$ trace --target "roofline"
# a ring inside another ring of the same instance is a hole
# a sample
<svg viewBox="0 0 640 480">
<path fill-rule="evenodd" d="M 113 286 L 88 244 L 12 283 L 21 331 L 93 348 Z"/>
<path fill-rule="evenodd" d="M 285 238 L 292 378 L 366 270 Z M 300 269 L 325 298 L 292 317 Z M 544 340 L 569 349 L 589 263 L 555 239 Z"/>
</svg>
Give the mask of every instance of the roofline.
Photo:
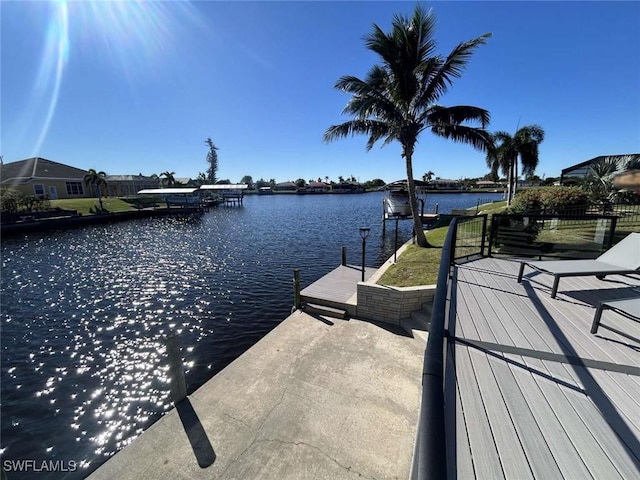
<svg viewBox="0 0 640 480">
<path fill-rule="evenodd" d="M 584 167 L 600 159 L 608 157 L 615 157 L 636 156 L 640 156 L 640 153 L 636 153 L 634 154 L 618 154 L 600 155 L 592 158 L 592 159 L 584 161 L 580 163 L 567 167 L 561 170 L 561 176 L 564 176 L 564 173 L 570 170 L 579 168 Z"/>
</svg>

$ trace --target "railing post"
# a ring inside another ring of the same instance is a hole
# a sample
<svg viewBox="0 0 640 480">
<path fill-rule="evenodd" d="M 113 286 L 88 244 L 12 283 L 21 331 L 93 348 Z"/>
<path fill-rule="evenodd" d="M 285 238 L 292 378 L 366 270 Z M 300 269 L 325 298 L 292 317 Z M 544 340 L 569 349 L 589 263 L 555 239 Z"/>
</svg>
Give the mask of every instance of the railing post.
<svg viewBox="0 0 640 480">
<path fill-rule="evenodd" d="M 346 251 L 347 247 L 346 246 L 342 246 L 341 249 L 341 264 L 342 266 L 346 266 L 347 265 L 346 260 Z"/>
<path fill-rule="evenodd" d="M 611 220 L 610 234 L 609 235 L 608 241 L 607 250 L 612 247 L 614 239 L 615 231 L 617 224 L 617 218 L 615 215 Z"/>
<path fill-rule="evenodd" d="M 186 398 L 186 384 L 182 359 L 180 353 L 180 343 L 178 337 L 175 335 L 171 335 L 165 338 L 165 343 L 167 351 L 167 355 L 169 364 L 169 373 L 171 397 L 174 403 L 177 404 Z"/>
<path fill-rule="evenodd" d="M 492 250 L 492 245 L 494 242 L 498 226 L 497 214 L 492 214 L 491 226 L 490 228 L 487 251 L 488 249 L 487 256 L 491 258 Z"/>
<path fill-rule="evenodd" d="M 484 258 L 485 239 L 488 216 L 489 215 L 485 214 L 483 216 L 482 227 L 481 240 L 480 253 Z"/>
<path fill-rule="evenodd" d="M 300 309 L 301 305 L 300 284 L 300 274 L 299 269 L 294 269 L 294 276 L 293 280 L 294 286 L 294 306 L 295 310 Z"/>
</svg>

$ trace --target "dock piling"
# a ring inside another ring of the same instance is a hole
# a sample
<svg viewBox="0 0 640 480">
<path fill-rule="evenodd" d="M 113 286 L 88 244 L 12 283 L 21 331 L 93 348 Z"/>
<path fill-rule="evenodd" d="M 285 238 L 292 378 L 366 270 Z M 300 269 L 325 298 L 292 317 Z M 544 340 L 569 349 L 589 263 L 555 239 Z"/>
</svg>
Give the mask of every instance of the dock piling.
<svg viewBox="0 0 640 480">
<path fill-rule="evenodd" d="M 294 309 L 298 310 L 301 308 L 300 279 L 300 273 L 299 269 L 294 269 L 294 276 L 293 280 L 294 286 Z"/>
<path fill-rule="evenodd" d="M 182 359 L 180 353 L 180 343 L 178 337 L 175 335 L 171 335 L 165 338 L 165 343 L 167 350 L 167 355 L 169 363 L 169 372 L 171 397 L 175 405 L 177 404 L 186 398 L 187 394 L 186 389 L 186 384 Z"/>
</svg>

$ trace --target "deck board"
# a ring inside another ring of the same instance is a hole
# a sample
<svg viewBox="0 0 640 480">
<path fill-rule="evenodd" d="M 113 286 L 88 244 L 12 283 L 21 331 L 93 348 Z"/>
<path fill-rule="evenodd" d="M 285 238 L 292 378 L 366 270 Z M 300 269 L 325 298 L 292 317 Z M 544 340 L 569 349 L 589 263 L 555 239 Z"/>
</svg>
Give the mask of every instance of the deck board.
<svg viewBox="0 0 640 480">
<path fill-rule="evenodd" d="M 457 438 L 448 438 L 448 445 L 455 445 L 455 456 L 448 460 L 458 478 L 579 478 L 640 478 L 640 324 L 609 311 L 597 336 L 589 333 L 595 309 L 600 301 L 629 297 L 640 292 L 640 276 L 610 276 L 604 281 L 590 277 L 562 278 L 557 299 L 550 299 L 552 276 L 528 274 L 520 285 L 516 282 L 519 263 L 512 260 L 484 258 L 456 266 L 451 300 L 450 330 L 454 347 L 450 347 L 448 361 L 456 366 L 446 386 L 448 403 L 452 410 L 447 417 L 448 432 Z"/>
</svg>

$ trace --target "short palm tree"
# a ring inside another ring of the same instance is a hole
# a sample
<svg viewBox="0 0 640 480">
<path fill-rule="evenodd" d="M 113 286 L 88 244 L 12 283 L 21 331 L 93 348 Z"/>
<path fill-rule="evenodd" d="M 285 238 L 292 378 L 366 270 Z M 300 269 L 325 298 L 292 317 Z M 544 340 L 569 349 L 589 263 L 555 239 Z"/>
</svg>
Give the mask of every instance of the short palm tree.
<svg viewBox="0 0 640 480">
<path fill-rule="evenodd" d="M 160 174 L 162 185 L 166 187 L 172 187 L 175 183 L 175 172 L 172 172 L 166 171 Z"/>
<path fill-rule="evenodd" d="M 627 201 L 635 198 L 635 193 L 626 190 L 622 190 L 616 186 L 614 180 L 616 175 L 626 171 L 640 168 L 640 158 L 630 155 L 625 155 L 621 156 L 607 156 L 592 164 L 582 186 L 589 192 L 592 201 L 602 206 L 604 212 L 610 211 L 611 204 L 618 202 L 624 203 Z"/>
<path fill-rule="evenodd" d="M 92 192 L 95 187 L 97 190 L 98 198 L 101 212 L 105 209 L 103 207 L 102 196 L 102 189 L 107 187 L 106 174 L 104 171 L 99 171 L 99 172 L 94 169 L 89 169 L 83 178 L 85 185 L 91 188 Z"/>
<path fill-rule="evenodd" d="M 427 129 L 437 136 L 468 144 L 484 152 L 490 147 L 491 135 L 486 129 L 489 122 L 489 114 L 486 110 L 471 106 L 458 106 L 446 107 L 437 103 L 455 79 L 460 77 L 474 50 L 485 43 L 490 34 L 483 35 L 473 40 L 458 44 L 446 58 L 436 53 L 435 28 L 435 15 L 417 5 L 411 18 L 396 14 L 393 19 L 391 31 L 386 33 L 374 23 L 372 32 L 364 38 L 366 47 L 380 57 L 381 64 L 372 66 L 364 80 L 351 76 L 344 76 L 337 81 L 334 87 L 353 96 L 342 111 L 355 117 L 351 120 L 328 128 L 324 135 L 325 142 L 357 134 L 369 135 L 366 147 L 369 151 L 377 141 L 382 140 L 383 146 L 395 140 L 401 144 L 406 167 L 408 188 L 417 244 L 423 247 L 428 246 L 418 210 L 412 163 L 415 146 L 421 133 Z M 480 123 L 481 128 L 467 126 L 468 122 Z"/>
<path fill-rule="evenodd" d="M 518 173 L 518 157 L 522 165 L 522 171 L 525 176 L 532 175 L 537 167 L 539 160 L 538 146 L 544 139 L 544 130 L 539 125 L 532 125 L 519 128 L 513 136 L 503 130 L 493 133 L 494 147 L 489 150 L 486 157 L 487 165 L 496 174 L 499 168 L 507 177 L 507 205 L 510 205 L 516 192 Z"/>
</svg>

